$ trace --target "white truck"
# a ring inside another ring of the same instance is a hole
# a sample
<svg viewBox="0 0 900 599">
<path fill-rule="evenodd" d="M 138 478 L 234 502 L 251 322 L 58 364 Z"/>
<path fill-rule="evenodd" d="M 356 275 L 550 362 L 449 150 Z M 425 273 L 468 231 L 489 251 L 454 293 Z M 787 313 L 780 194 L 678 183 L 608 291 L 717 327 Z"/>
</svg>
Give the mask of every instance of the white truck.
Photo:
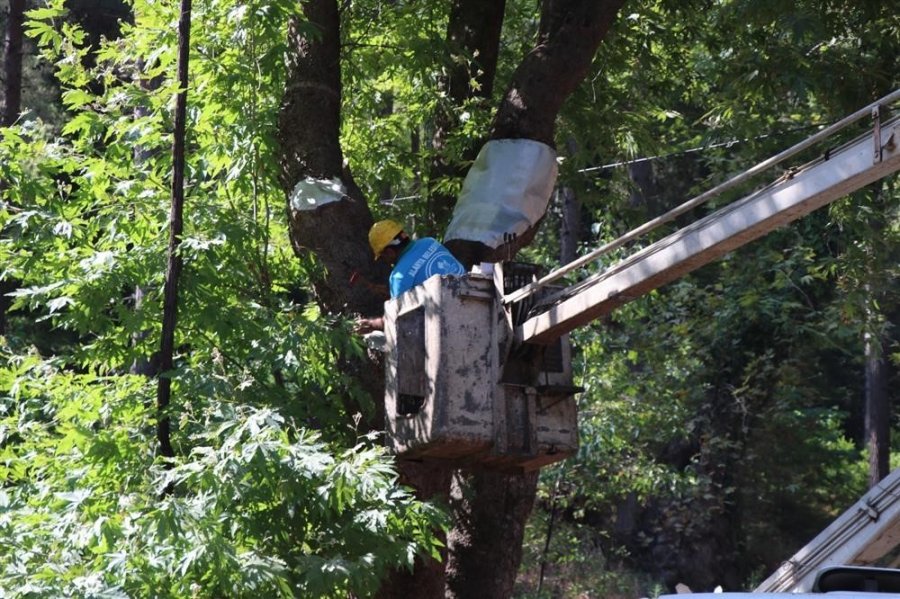
<svg viewBox="0 0 900 599">
<path fill-rule="evenodd" d="M 658 599 L 820 599 L 884 599 L 888 597 L 900 597 L 900 570 L 880 568 L 845 566 L 835 566 L 826 568 L 818 572 L 812 589 L 808 592 L 799 593 L 779 592 L 771 593 L 765 592 L 729 593 L 683 593 L 675 595 L 663 595 Z"/>
</svg>

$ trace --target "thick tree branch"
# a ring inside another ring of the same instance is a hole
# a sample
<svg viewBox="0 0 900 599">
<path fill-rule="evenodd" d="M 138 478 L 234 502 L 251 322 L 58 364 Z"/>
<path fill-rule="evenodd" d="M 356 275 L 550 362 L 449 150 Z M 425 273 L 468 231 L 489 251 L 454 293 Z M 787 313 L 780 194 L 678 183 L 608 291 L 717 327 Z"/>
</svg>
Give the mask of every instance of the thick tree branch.
<svg viewBox="0 0 900 599">
<path fill-rule="evenodd" d="M 555 120 L 564 102 L 584 79 L 588 72 L 597 48 L 613 23 L 625 0 L 544 0 L 538 40 L 536 45 L 524 59 L 515 72 L 494 121 L 490 135 L 490 139 L 527 138 L 554 146 Z"/>
<path fill-rule="evenodd" d="M 447 32 L 448 58 L 440 84 L 447 97 L 447 104 L 439 106 L 435 119 L 435 128 L 432 141 L 435 157 L 432 162 L 429 178 L 433 184 L 446 177 L 463 177 L 465 172 L 464 164 L 473 160 L 479 148 L 480 140 L 475 140 L 462 156 L 450 157 L 445 153 L 447 138 L 460 126 L 455 110 L 474 98 L 489 101 L 493 92 L 505 5 L 505 0 L 456 0 L 451 8 Z M 429 234 L 436 235 L 444 228 L 449 220 L 456 199 L 455 195 L 431 190 L 429 194 Z"/>
<path fill-rule="evenodd" d="M 312 0 L 303 4 L 303 15 L 292 19 L 289 28 L 289 46 L 291 50 L 287 66 L 287 82 L 279 117 L 279 139 L 281 147 L 281 183 L 288 197 L 297 183 L 308 177 L 327 180 L 339 178 L 346 187 L 346 194 L 342 200 L 325 204 L 310 210 L 289 206 L 291 222 L 291 240 L 297 255 L 314 254 L 324 269 L 323 277 L 315 282 L 315 291 L 320 304 L 328 311 L 371 315 L 381 313 L 383 299 L 366 284 L 349 285 L 355 272 L 374 283 L 387 279 L 387 270 L 374 264 L 367 240 L 367 232 L 373 221 L 369 208 L 348 169 L 344 169 L 339 137 L 341 101 L 340 35 L 340 15 L 335 0 Z"/>
<path fill-rule="evenodd" d="M 564 102 L 584 79 L 589 71 L 598 46 L 608 32 L 625 0 L 543 0 L 538 41 L 516 70 L 506 91 L 491 128 L 490 139 L 531 139 L 554 147 L 555 123 Z M 479 242 L 455 239 L 446 244 L 461 262 L 468 266 L 484 261 L 493 262 L 510 259 L 522 248 L 532 242 L 541 221 L 516 238 L 496 248 L 491 248 Z"/>
</svg>

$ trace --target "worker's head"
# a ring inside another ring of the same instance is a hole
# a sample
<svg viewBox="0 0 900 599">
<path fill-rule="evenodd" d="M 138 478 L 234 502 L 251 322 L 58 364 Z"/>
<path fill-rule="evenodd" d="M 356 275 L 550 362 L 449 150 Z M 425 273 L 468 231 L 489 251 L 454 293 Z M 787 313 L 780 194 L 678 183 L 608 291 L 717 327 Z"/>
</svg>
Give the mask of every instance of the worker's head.
<svg viewBox="0 0 900 599">
<path fill-rule="evenodd" d="M 403 229 L 402 225 L 392 220 L 382 220 L 373 224 L 368 234 L 369 242 L 376 260 L 383 257 L 390 262 L 394 262 L 399 254 L 399 251 L 403 244 L 408 238 Z"/>
</svg>

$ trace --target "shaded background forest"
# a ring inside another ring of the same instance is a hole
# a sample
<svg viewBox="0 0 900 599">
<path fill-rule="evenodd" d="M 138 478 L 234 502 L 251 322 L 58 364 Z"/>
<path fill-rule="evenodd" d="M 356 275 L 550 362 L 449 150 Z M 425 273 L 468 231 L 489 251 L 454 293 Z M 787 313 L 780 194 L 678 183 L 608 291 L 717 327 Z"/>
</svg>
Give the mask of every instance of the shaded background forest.
<svg viewBox="0 0 900 599">
<path fill-rule="evenodd" d="M 21 115 L 0 140 L 0 273 L 12 302 L 0 348 L 0 578 L 13 597 L 75 595 L 253 596 L 372 595 L 388 569 L 439 550 L 432 530 L 447 525 L 442 507 L 420 502 L 399 489 L 376 437 L 356 434 L 375 406 L 338 366 L 344 356 L 364 353 L 348 322 L 311 304 L 309 281 L 320 265 L 292 255 L 274 158 L 276 113 L 284 86 L 286 26 L 292 2 L 197 2 L 191 80 L 184 290 L 172 417 L 178 463 L 166 468 L 154 453 L 152 387 L 140 365 L 151 362 L 159 337 L 174 66 L 174 8 L 134 2 L 134 9 L 111 0 L 36 4 L 24 49 Z M 580 455 L 542 472 L 516 592 L 521 597 L 638 597 L 688 583 L 694 590 L 747 588 L 769 573 L 867 489 L 866 397 L 892 402 L 898 393 L 898 248 L 900 193 L 894 176 L 838 202 L 574 333 L 582 440 Z M 521 258 L 552 267 L 633 228 L 899 87 L 900 26 L 889 2 L 674 1 L 627 2 L 585 82 L 563 108 L 556 130 L 561 174 L 549 217 Z M 449 52 L 444 40 L 449 8 L 435 3 L 363 2 L 343 4 L 343 146 L 361 189 L 381 201 L 372 210 L 425 232 L 435 227 L 428 197 L 459 190 L 459 170 L 429 179 L 438 153 L 464 168 L 471 143 L 482 138 L 494 105 L 475 100 L 462 107 L 446 106 L 460 125 L 441 149 L 430 145 L 442 101 L 440 73 L 476 58 Z M 506 80 L 537 31 L 535 3 L 508 1 L 496 80 Z"/>
</svg>

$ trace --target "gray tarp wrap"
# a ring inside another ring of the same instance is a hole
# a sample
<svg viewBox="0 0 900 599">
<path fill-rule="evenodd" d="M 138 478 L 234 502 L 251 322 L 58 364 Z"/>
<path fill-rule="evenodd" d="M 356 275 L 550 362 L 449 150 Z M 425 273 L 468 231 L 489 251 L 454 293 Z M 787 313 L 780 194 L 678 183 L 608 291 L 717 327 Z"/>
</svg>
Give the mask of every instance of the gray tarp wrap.
<svg viewBox="0 0 900 599">
<path fill-rule="evenodd" d="M 538 222 L 545 212 L 555 184 L 558 170 L 555 151 L 550 146 L 536 141 L 523 139 L 490 140 L 484 145 L 466 176 L 460 196 L 455 207 L 451 221 L 444 237 L 445 241 L 454 239 L 476 241 L 492 248 L 500 247 L 512 235 L 519 236 Z"/>
<path fill-rule="evenodd" d="M 327 179 L 315 179 L 311 177 L 307 177 L 294 186 L 289 199 L 291 208 L 298 211 L 313 210 L 325 204 L 341 200 L 346 194 L 346 188 L 339 178 Z"/>
</svg>

